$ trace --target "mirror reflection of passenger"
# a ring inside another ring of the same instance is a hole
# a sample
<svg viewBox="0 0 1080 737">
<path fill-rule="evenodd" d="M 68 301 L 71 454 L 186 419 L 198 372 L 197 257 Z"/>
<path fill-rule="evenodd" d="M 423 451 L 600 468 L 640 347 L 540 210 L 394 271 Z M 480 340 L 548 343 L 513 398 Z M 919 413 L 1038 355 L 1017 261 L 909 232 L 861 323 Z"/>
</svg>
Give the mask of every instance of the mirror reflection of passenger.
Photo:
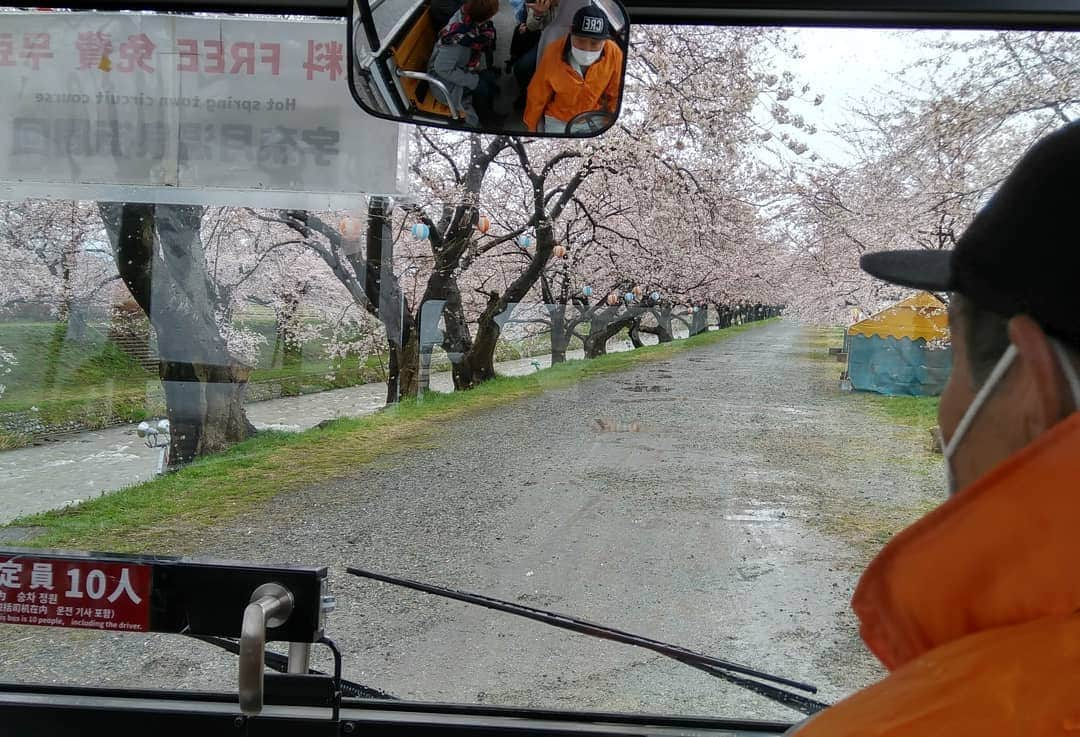
<svg viewBox="0 0 1080 737">
<path fill-rule="evenodd" d="M 463 4 L 463 0 L 430 0 L 429 15 L 433 27 L 437 30 L 443 29 L 450 20 L 461 8 Z"/>
<path fill-rule="evenodd" d="M 605 111 L 614 115 L 619 101 L 624 52 L 611 37 L 609 20 L 603 11 L 593 4 L 578 10 L 565 41 L 551 43 L 543 51 L 535 74 L 529 86 L 524 121 L 530 131 L 539 133 L 541 124 L 547 133 L 565 133 L 567 124 L 580 114 L 596 111 Z"/>
<path fill-rule="evenodd" d="M 514 11 L 515 21 L 519 24 L 525 23 L 527 16 L 526 0 L 510 0 L 510 3 Z"/>
<path fill-rule="evenodd" d="M 535 72 L 541 38 L 543 30 L 553 22 L 558 12 L 559 0 L 538 0 L 524 5 L 526 13 L 516 30 L 512 41 L 508 68 L 512 68 L 520 89 L 523 102 L 529 84 Z"/>
<path fill-rule="evenodd" d="M 458 111 L 469 126 L 493 125 L 493 103 L 498 91 L 498 73 L 492 69 L 496 40 L 496 30 L 492 19 L 499 10 L 499 0 L 467 0 L 438 34 L 438 38 L 428 64 L 428 73 L 444 83 L 450 96 L 448 101 L 437 86 L 431 87 L 436 98 Z"/>
</svg>

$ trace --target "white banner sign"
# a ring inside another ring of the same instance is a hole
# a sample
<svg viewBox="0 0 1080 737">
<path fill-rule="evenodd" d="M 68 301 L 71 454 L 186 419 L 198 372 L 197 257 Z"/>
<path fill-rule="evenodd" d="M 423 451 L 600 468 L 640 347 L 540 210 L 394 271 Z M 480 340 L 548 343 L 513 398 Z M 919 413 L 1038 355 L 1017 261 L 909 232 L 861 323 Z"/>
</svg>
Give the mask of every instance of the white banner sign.
<svg viewBox="0 0 1080 737">
<path fill-rule="evenodd" d="M 404 140 L 397 125 L 372 118 L 356 107 L 347 86 L 344 21 L 216 18 L 114 13 L 0 13 L 0 200 L 30 197 L 319 209 L 356 206 L 361 195 L 405 193 Z"/>
</svg>

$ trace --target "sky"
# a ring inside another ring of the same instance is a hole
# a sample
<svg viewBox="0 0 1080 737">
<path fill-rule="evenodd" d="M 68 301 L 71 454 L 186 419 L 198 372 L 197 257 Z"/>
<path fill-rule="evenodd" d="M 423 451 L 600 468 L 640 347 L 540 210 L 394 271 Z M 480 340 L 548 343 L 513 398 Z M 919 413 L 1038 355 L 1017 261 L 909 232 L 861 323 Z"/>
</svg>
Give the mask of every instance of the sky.
<svg viewBox="0 0 1080 737">
<path fill-rule="evenodd" d="M 910 74 L 903 80 L 897 79 L 896 74 L 922 56 L 921 45 L 927 41 L 945 38 L 969 40 L 977 36 L 980 32 L 833 28 L 800 28 L 790 30 L 804 55 L 793 71 L 817 93 L 825 94 L 825 102 L 818 108 L 807 106 L 795 106 L 805 117 L 818 123 L 820 131 L 812 140 L 813 149 L 827 159 L 841 164 L 851 160 L 849 149 L 832 131 L 847 126 L 852 119 L 850 110 L 862 102 L 888 97 L 897 92 L 919 87 L 919 76 Z"/>
</svg>

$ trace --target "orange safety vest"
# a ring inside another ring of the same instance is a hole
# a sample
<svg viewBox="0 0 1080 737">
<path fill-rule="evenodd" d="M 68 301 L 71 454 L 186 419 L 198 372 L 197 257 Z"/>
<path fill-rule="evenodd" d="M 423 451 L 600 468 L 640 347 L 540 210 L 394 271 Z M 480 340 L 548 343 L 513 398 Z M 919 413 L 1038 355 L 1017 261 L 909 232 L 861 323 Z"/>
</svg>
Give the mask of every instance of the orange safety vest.
<svg viewBox="0 0 1080 737">
<path fill-rule="evenodd" d="M 895 537 L 867 568 L 852 599 L 864 642 L 891 672 L 887 678 L 817 715 L 792 732 L 799 737 L 870 735 L 915 737 L 1080 735 L 1080 413 L 1076 413 L 974 484 Z"/>
<path fill-rule="evenodd" d="M 537 131 L 541 118 L 546 114 L 567 123 L 579 114 L 603 109 L 615 113 L 619 101 L 624 54 L 618 44 L 611 40 L 605 41 L 601 58 L 586 69 L 584 79 L 566 59 L 571 41 L 569 35 L 565 40 L 551 43 L 544 51 L 528 89 L 524 121 L 530 131 Z"/>
</svg>

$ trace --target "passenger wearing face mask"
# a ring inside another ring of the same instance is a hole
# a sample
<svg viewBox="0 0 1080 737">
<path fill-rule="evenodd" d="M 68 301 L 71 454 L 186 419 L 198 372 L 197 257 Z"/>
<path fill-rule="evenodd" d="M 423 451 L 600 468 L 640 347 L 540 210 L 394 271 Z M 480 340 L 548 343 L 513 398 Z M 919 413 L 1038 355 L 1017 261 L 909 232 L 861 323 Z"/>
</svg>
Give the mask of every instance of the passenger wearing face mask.
<svg viewBox="0 0 1080 737">
<path fill-rule="evenodd" d="M 594 5 L 587 5 L 575 14 L 570 32 L 564 42 L 553 42 L 544 50 L 528 89 L 524 121 L 530 131 L 544 130 L 548 132 L 566 132 L 567 124 L 580 114 L 595 111 L 616 112 L 621 92 L 621 75 L 624 59 L 623 51 L 611 37 L 610 22 L 602 10 Z"/>
<path fill-rule="evenodd" d="M 941 399 L 939 414 L 949 475 L 949 500 L 893 539 L 864 572 L 852 600 L 865 643 L 890 671 L 888 677 L 792 729 L 798 737 L 973 735 L 1064 735 L 1080 730 L 1080 520 L 1080 291 L 1075 282 L 1080 269 L 1076 207 L 1080 166 L 1080 124 L 1071 124 L 1043 139 L 1025 155 L 951 251 L 882 252 L 862 257 L 867 272 L 901 286 L 952 293 L 950 309 L 955 368 Z"/>
</svg>

